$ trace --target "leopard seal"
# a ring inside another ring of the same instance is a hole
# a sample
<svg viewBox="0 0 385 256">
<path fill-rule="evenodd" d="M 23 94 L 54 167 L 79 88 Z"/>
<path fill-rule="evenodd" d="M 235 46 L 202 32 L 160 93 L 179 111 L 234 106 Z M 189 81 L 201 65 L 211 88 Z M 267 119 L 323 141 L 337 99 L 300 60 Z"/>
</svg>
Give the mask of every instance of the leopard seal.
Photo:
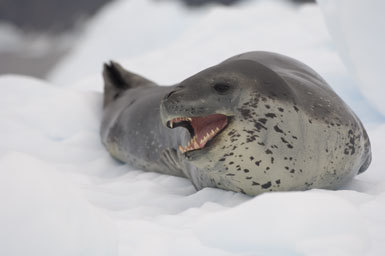
<svg viewBox="0 0 385 256">
<path fill-rule="evenodd" d="M 356 115 L 318 74 L 303 63 L 286 56 L 269 52 L 248 52 L 230 58 L 198 73 L 173 86 L 160 86 L 149 80 L 126 70 L 116 63 L 105 64 L 103 74 L 105 83 L 104 102 L 104 112 L 101 128 L 101 138 L 104 145 L 111 155 L 135 168 L 189 178 L 197 190 L 207 187 L 214 187 L 243 193 L 249 195 L 256 195 L 269 191 L 281 191 L 304 190 L 315 188 L 337 189 L 351 178 L 367 169 L 371 161 L 371 151 L 369 138 L 362 124 Z"/>
</svg>

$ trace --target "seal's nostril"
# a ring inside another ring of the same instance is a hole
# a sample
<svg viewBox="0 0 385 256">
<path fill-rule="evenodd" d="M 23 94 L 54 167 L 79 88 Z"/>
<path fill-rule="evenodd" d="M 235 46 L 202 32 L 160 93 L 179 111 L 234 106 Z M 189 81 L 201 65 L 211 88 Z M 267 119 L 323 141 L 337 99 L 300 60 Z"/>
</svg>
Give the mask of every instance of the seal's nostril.
<svg viewBox="0 0 385 256">
<path fill-rule="evenodd" d="M 176 92 L 177 91 L 171 91 L 166 97 L 167 100 L 172 94 Z"/>
<path fill-rule="evenodd" d="M 168 99 L 173 94 L 184 88 L 184 85 L 179 85 L 173 88 L 174 90 L 168 93 L 164 98 L 164 99 Z"/>
</svg>

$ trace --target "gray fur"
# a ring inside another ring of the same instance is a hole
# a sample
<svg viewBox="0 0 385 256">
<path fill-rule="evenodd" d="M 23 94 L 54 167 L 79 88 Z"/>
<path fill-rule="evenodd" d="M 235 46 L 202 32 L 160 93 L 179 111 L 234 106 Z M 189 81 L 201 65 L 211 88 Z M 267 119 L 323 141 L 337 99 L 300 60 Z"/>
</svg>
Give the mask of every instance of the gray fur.
<svg viewBox="0 0 385 256">
<path fill-rule="evenodd" d="M 115 63 L 105 66 L 104 74 L 105 84 L 105 109 L 101 130 L 102 142 L 114 157 L 136 168 L 189 178 L 196 188 L 215 187 L 255 195 L 268 191 L 304 190 L 314 188 L 337 188 L 357 174 L 367 169 L 371 160 L 370 142 L 365 130 L 356 115 L 335 93 L 320 76 L 307 66 L 291 58 L 279 54 L 264 52 L 250 52 L 235 56 L 217 65 L 202 71 L 174 86 L 161 87 L 146 79 L 128 72 Z M 223 114 L 231 118 L 227 128 L 219 134 L 204 149 L 187 152 L 183 154 L 179 152 L 178 145 L 186 145 L 190 137 L 188 130 L 182 127 L 170 129 L 165 126 L 167 121 L 177 117 L 188 117 L 209 115 L 214 113 Z M 230 90 L 224 94 L 218 94 L 212 87 L 220 82 L 230 85 Z"/>
</svg>

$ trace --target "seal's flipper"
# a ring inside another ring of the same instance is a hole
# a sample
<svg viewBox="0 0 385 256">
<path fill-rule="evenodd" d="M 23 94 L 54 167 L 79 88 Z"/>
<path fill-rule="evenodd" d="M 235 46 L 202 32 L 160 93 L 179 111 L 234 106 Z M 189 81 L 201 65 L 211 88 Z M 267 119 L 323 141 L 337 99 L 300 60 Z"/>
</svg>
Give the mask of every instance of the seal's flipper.
<svg viewBox="0 0 385 256">
<path fill-rule="evenodd" d="M 366 158 L 364 162 L 360 168 L 358 172 L 358 174 L 360 174 L 366 171 L 368 168 L 371 162 L 372 158 L 371 152 L 370 151 Z"/>
<path fill-rule="evenodd" d="M 147 79 L 136 74 L 130 72 L 126 70 L 119 64 L 115 62 L 111 61 L 109 63 L 104 64 L 103 74 L 104 82 L 104 101 L 103 106 L 105 107 L 111 102 L 118 98 L 123 92 L 131 88 L 156 86 L 155 83 Z"/>
</svg>

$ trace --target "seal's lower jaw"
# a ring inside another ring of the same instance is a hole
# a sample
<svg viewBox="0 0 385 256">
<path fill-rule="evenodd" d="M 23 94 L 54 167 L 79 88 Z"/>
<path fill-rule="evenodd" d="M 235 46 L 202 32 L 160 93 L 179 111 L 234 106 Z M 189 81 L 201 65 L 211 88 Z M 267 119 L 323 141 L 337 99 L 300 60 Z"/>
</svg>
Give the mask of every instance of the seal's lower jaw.
<svg viewBox="0 0 385 256">
<path fill-rule="evenodd" d="M 184 153 L 196 150 L 200 150 L 204 148 L 220 133 L 225 129 L 229 122 L 229 118 L 225 115 L 221 114 L 212 114 L 212 115 L 196 117 L 181 117 L 175 118 L 167 122 L 167 127 L 172 128 L 182 126 L 188 129 L 191 135 L 191 139 L 186 147 L 179 144 L 179 150 Z"/>
</svg>

